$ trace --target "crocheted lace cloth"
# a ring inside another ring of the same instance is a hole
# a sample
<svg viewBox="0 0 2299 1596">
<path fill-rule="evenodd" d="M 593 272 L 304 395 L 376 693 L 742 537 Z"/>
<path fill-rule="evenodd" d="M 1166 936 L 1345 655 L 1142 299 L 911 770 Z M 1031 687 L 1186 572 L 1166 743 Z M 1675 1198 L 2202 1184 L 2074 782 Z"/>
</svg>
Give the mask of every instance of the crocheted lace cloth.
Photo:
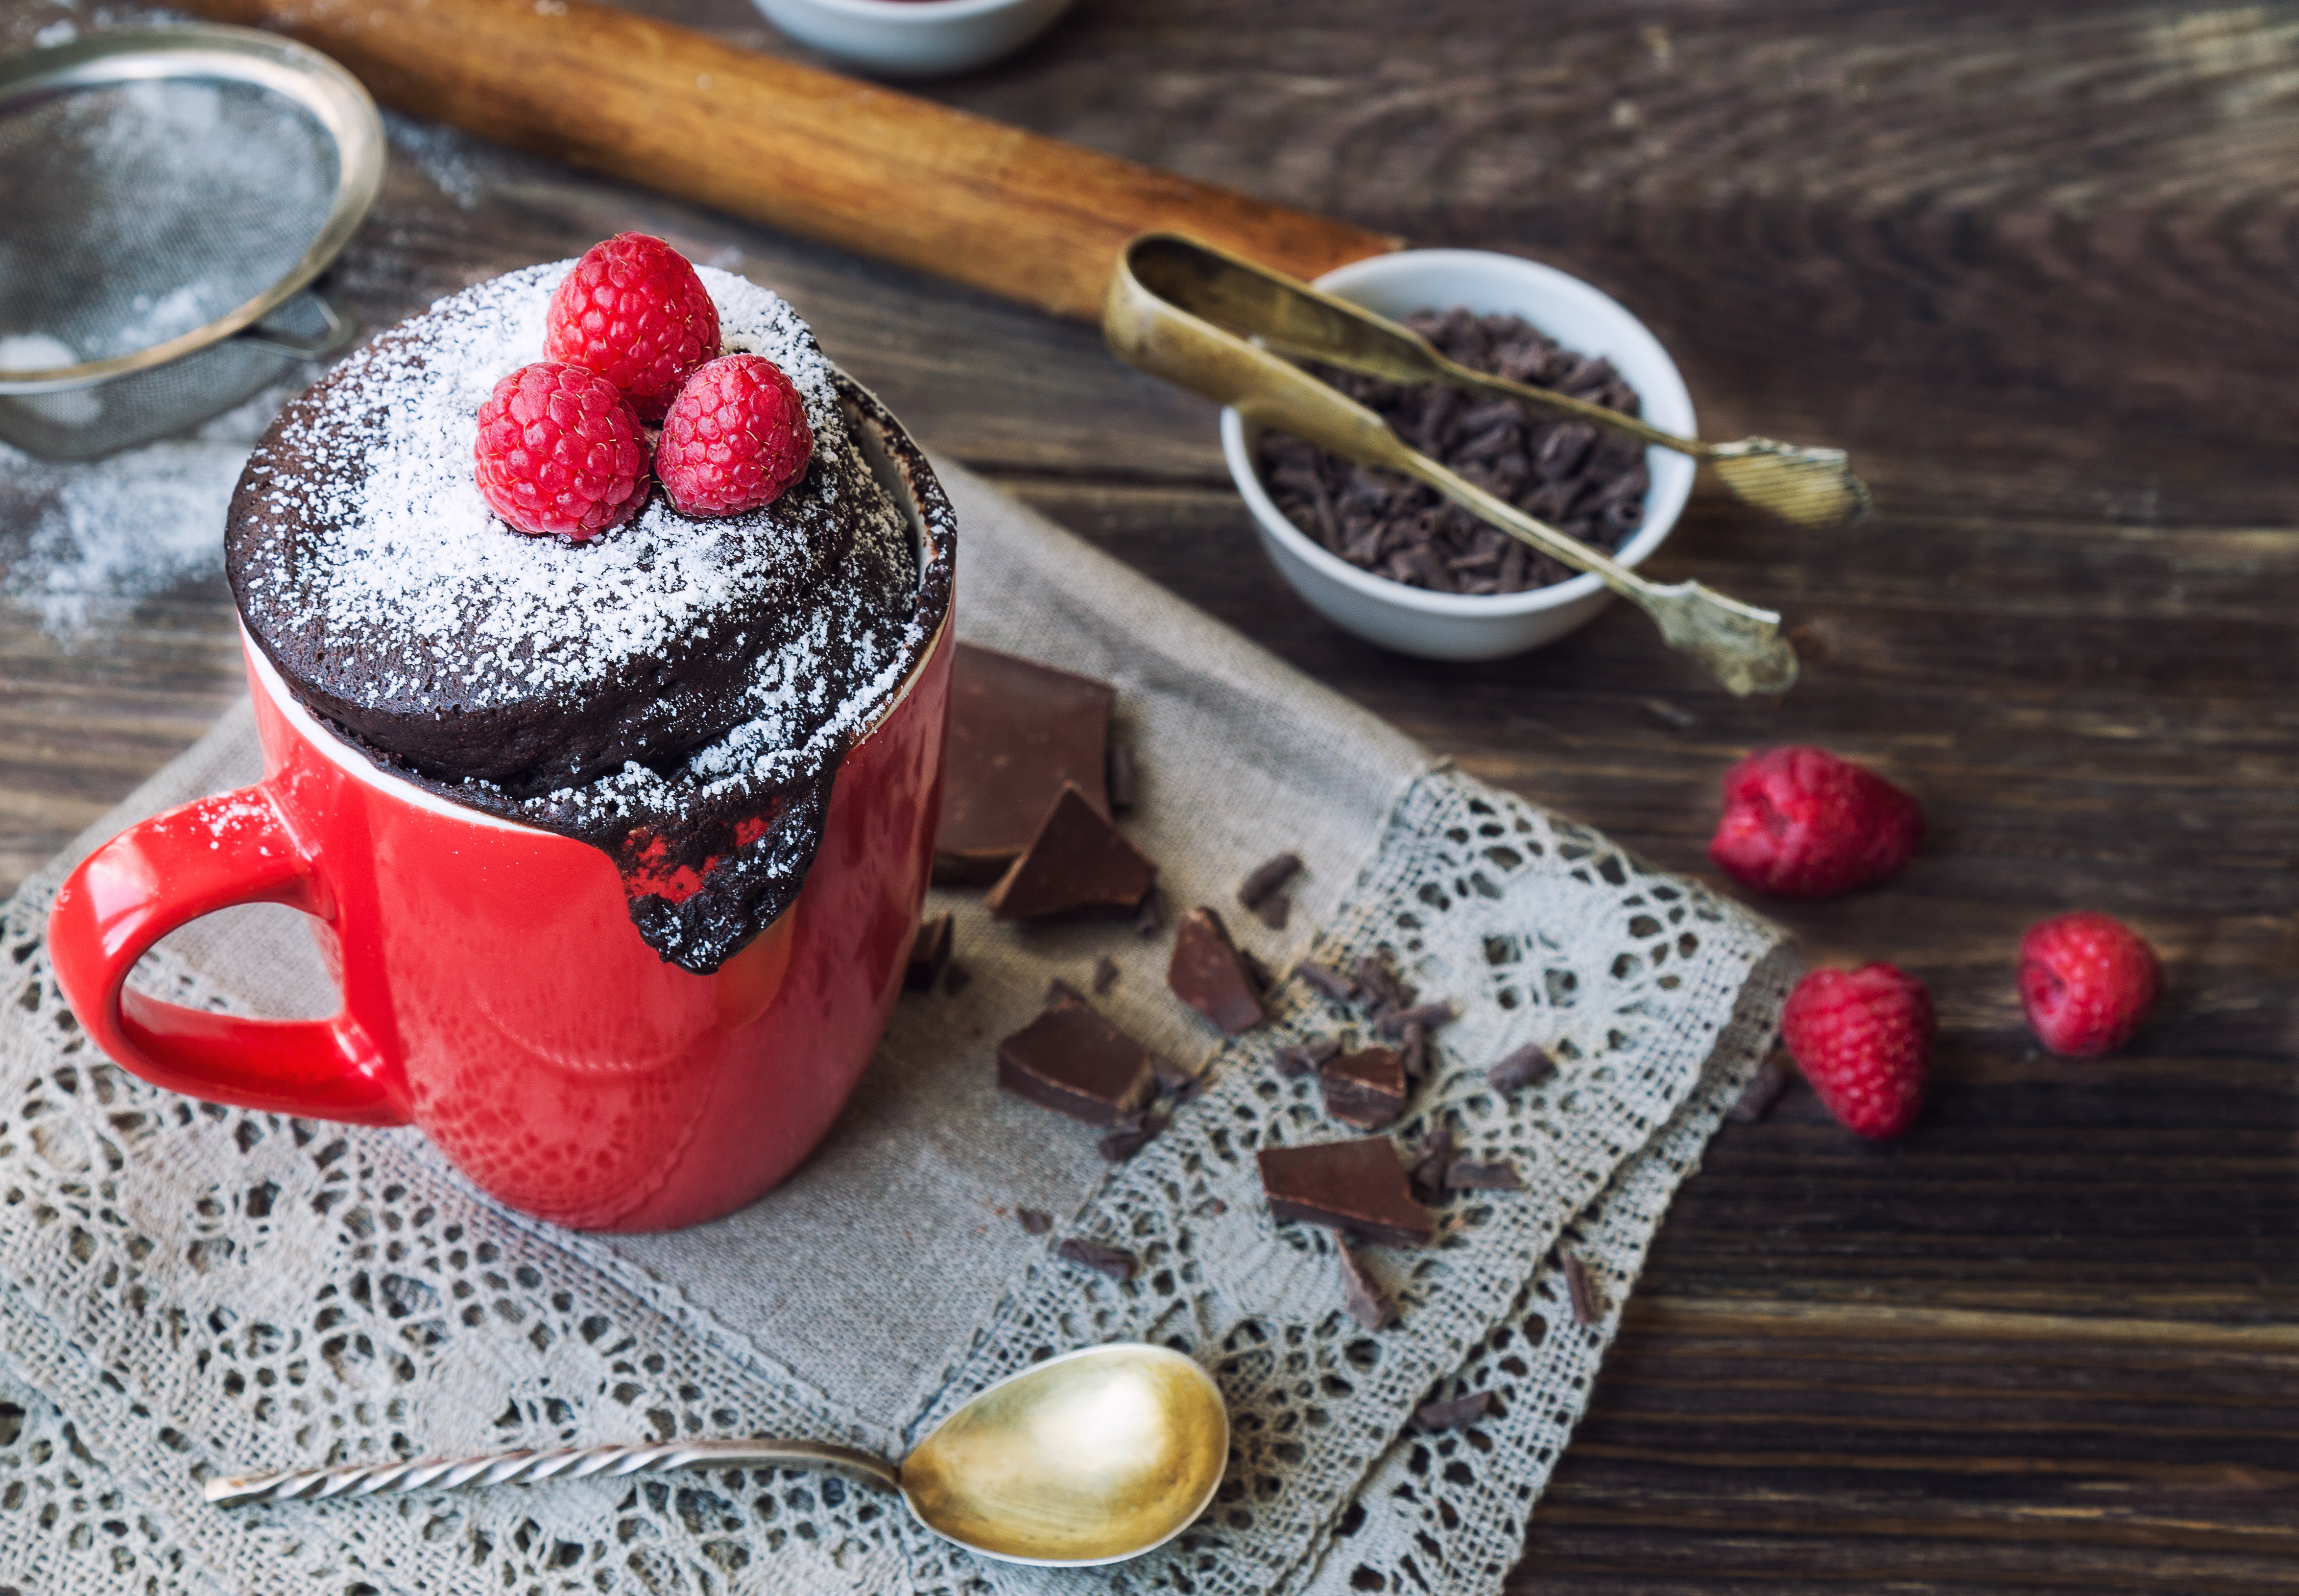
<svg viewBox="0 0 2299 1596">
<path fill-rule="evenodd" d="M 1566 821 L 1439 767 L 1392 731 L 996 493 L 943 466 L 965 531 L 959 616 L 964 636 L 1114 680 L 1144 776 L 1129 831 L 1161 864 L 1169 903 L 1226 903 L 1250 866 L 1284 847 L 1309 860 L 1288 933 L 1228 918 L 1274 968 L 1385 951 L 1421 994 L 1457 1003 L 1399 1139 L 1448 1123 L 1469 1157 L 1511 1160 L 1527 1188 L 1462 1194 L 1428 1249 L 1364 1251 L 1403 1311 L 1378 1332 L 1347 1318 L 1331 1237 L 1268 1219 L 1252 1154 L 1261 1145 L 1334 1138 L 1313 1081 L 1274 1073 L 1273 1050 L 1347 1020 L 1296 976 L 1280 982 L 1271 1026 L 1222 1043 L 1163 987 L 1167 943 L 1115 923 L 1017 929 L 988 921 L 975 894 L 936 894 L 957 914 L 965 991 L 907 996 L 852 1107 L 801 1174 L 742 1215 L 665 1237 L 585 1237 L 532 1222 L 479 1196 L 412 1131 L 365 1131 L 208 1105 L 147 1087 L 92 1051 L 54 989 L 44 939 L 46 903 L 72 858 L 141 813 L 253 778 L 261 769 L 244 707 L 19 894 L 0 922 L 0 1588 L 51 1596 L 178 1592 L 1493 1592 L 1512 1566 L 1671 1197 L 1774 1036 L 1790 962 L 1774 928 Z M 938 1541 L 889 1497 L 830 1478 L 762 1469 L 215 1510 L 200 1481 L 220 1472 L 694 1434 L 811 1436 L 900 1454 L 974 1390 L 1056 1351 L 1123 1337 L 1176 1345 L 1209 1367 L 1232 1408 L 1235 1446 L 1216 1506 L 1169 1547 L 1122 1567 L 1067 1571 L 996 1565 Z M 1087 1130 L 993 1090 L 994 1042 L 1106 954 L 1124 974 L 1098 1004 L 1153 1047 L 1208 1068 L 1212 1086 L 1131 1161 L 1102 1166 Z M 288 910 L 235 910 L 178 934 L 148 960 L 138 984 L 177 1001 L 256 1013 L 329 1009 L 326 978 Z M 1497 1095 L 1484 1068 L 1525 1041 L 1549 1047 L 1561 1068 L 1539 1087 Z M 1060 1261 L 1051 1246 L 1073 1234 L 1129 1251 L 1141 1267 L 1124 1285 Z M 1415 1432 L 1416 1404 L 1480 1389 L 1498 1409 L 1465 1431 Z M 1602 1301 L 1599 1323 L 1575 1323 L 1560 1263 L 1568 1250 L 1587 1263 Z M 1057 1215 L 1051 1236 L 1026 1236 L 1010 1215 L 1025 1204 Z"/>
</svg>

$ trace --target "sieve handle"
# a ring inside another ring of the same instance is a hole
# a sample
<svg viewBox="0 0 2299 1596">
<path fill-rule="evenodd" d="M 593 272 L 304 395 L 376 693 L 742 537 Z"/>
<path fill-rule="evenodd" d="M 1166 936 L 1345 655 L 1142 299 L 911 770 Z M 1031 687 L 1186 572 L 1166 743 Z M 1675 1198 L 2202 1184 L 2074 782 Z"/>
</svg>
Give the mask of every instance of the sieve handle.
<svg viewBox="0 0 2299 1596">
<path fill-rule="evenodd" d="M 354 328 L 350 320 L 341 315 L 323 295 L 312 290 L 298 297 L 317 308 L 328 323 L 324 332 L 310 336 L 258 322 L 235 334 L 235 341 L 307 359 L 319 359 L 336 352 L 350 342 Z"/>
</svg>

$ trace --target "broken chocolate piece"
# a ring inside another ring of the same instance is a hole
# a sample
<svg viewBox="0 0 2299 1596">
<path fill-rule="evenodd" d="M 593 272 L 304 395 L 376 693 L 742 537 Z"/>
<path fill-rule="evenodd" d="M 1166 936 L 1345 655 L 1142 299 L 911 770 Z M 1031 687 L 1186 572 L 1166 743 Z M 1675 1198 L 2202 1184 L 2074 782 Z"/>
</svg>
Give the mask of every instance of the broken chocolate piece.
<svg viewBox="0 0 2299 1596">
<path fill-rule="evenodd" d="M 1792 1070 L 1782 1051 L 1775 1050 L 1762 1063 L 1728 1113 L 1729 1118 L 1739 1123 L 1755 1123 L 1764 1119 L 1790 1083 Z"/>
<path fill-rule="evenodd" d="M 969 985 L 972 977 L 963 966 L 952 961 L 946 968 L 943 976 L 942 985 L 945 994 L 954 998 Z"/>
<path fill-rule="evenodd" d="M 994 879 L 1030 843 L 1037 819 L 1044 815 L 1066 784 L 1075 784 L 1096 809 L 1108 809 L 1106 749 L 1115 689 L 1107 684 L 960 642 L 952 664 L 943 799 L 936 844 L 934 878 L 939 882 L 984 883 Z"/>
<path fill-rule="evenodd" d="M 1511 1092 L 1547 1078 L 1556 1068 L 1549 1054 L 1539 1045 L 1529 1043 L 1514 1051 L 1488 1069 L 1488 1082 L 1495 1090 Z"/>
<path fill-rule="evenodd" d="M 1216 912 L 1201 905 L 1184 915 L 1178 927 L 1168 971 L 1168 985 L 1176 995 L 1228 1035 L 1236 1035 L 1262 1023 L 1266 1018 L 1259 996 Z"/>
<path fill-rule="evenodd" d="M 1343 1276 L 1345 1306 L 1353 1319 L 1365 1328 L 1380 1328 L 1397 1320 L 1398 1314 L 1394 1301 L 1344 1242 L 1336 1247 Z"/>
<path fill-rule="evenodd" d="M 1257 1161 L 1270 1211 L 1274 1218 L 1318 1224 L 1353 1234 L 1380 1245 L 1425 1246 L 1435 1231 L 1431 1217 L 1407 1191 L 1406 1171 L 1393 1143 L 1384 1135 L 1354 1140 L 1259 1150 Z"/>
<path fill-rule="evenodd" d="M 930 991 L 950 961 L 953 944 L 954 916 L 945 913 L 922 921 L 916 933 L 904 976 L 904 990 L 917 992 Z"/>
<path fill-rule="evenodd" d="M 1131 1253 L 1074 1237 L 1057 1244 L 1056 1253 L 1066 1260 L 1106 1276 L 1122 1284 L 1131 1279 L 1137 1267 L 1137 1260 Z"/>
<path fill-rule="evenodd" d="M 1302 862 L 1297 854 L 1288 852 L 1267 860 L 1250 872 L 1238 890 L 1238 902 L 1247 909 L 1253 910 L 1303 869 Z"/>
<path fill-rule="evenodd" d="M 1269 894 L 1252 910 L 1265 926 L 1274 930 L 1284 930 L 1289 921 L 1291 904 L 1291 896 L 1282 891 Z"/>
<path fill-rule="evenodd" d="M 1457 1160 L 1449 1165 L 1445 1174 L 1444 1185 L 1448 1190 L 1523 1190 L 1524 1184 L 1513 1164 L 1506 1160 L 1485 1162 Z"/>
<path fill-rule="evenodd" d="M 1159 1089 L 1177 1101 L 1186 1101 L 1201 1090 L 1203 1083 L 1199 1076 L 1184 1067 L 1161 1056 L 1153 1054 L 1151 1060 L 1154 1076 Z"/>
<path fill-rule="evenodd" d="M 1427 1042 L 1425 1034 L 1421 1027 L 1415 1025 L 1405 1027 L 1398 1052 L 1407 1081 L 1416 1084 L 1425 1077 L 1428 1071 Z"/>
<path fill-rule="evenodd" d="M 1122 972 L 1116 963 L 1106 954 L 1097 959 L 1091 979 L 1092 991 L 1099 995 L 1107 994 L 1119 981 Z"/>
<path fill-rule="evenodd" d="M 1296 967 L 1296 973 L 1326 997 L 1337 1002 L 1347 1003 L 1354 999 L 1357 991 L 1356 985 L 1345 977 L 1323 965 L 1305 960 Z"/>
<path fill-rule="evenodd" d="M 1376 1023 L 1374 1028 L 1377 1035 L 1392 1039 L 1401 1037 L 1409 1027 L 1420 1027 L 1424 1032 L 1438 1028 L 1450 1022 L 1457 1016 L 1450 1002 L 1437 1002 L 1399 1010 L 1382 1016 Z"/>
<path fill-rule="evenodd" d="M 1340 1052 L 1342 1044 L 1338 1038 L 1324 1036 L 1280 1048 L 1274 1054 L 1275 1066 L 1281 1074 L 1291 1076 L 1313 1073 Z"/>
<path fill-rule="evenodd" d="M 1373 1129 L 1391 1123 L 1404 1110 L 1410 1087 L 1398 1053 L 1388 1048 L 1373 1048 L 1339 1055 L 1324 1065 L 1319 1073 L 1327 1112 L 1334 1118 L 1361 1128 Z"/>
<path fill-rule="evenodd" d="M 1586 1265 L 1577 1253 L 1564 1252 L 1562 1258 L 1574 1320 L 1579 1326 L 1597 1325 L 1603 1316 L 1603 1304 Z"/>
<path fill-rule="evenodd" d="M 1107 1162 L 1118 1162 L 1129 1158 L 1165 1128 L 1168 1122 L 1163 1117 L 1153 1114 L 1131 1116 L 1116 1129 L 1100 1138 L 1096 1143 L 1098 1153 Z"/>
<path fill-rule="evenodd" d="M 1028 919 L 1091 908 L 1136 908 L 1154 883 L 1157 866 L 1130 843 L 1075 784 L 1065 784 L 1023 852 L 984 900 L 992 917 L 1001 919 Z"/>
<path fill-rule="evenodd" d="M 1017 1208 L 1016 1211 L 1016 1218 L 1025 1233 L 1032 1235 L 1042 1235 L 1050 1232 L 1051 1226 L 1051 1217 L 1044 1211 L 1028 1208 Z"/>
<path fill-rule="evenodd" d="M 1455 1144 L 1454 1134 L 1449 1127 L 1440 1126 L 1426 1131 L 1416 1150 L 1415 1160 L 1409 1172 L 1409 1184 L 1415 1198 L 1424 1202 L 1441 1200 L 1445 1189 L 1445 1176 L 1451 1163 Z"/>
<path fill-rule="evenodd" d="M 1107 794 L 1112 814 L 1128 812 L 1134 806 L 1136 787 L 1134 758 L 1131 744 L 1113 738 L 1108 744 L 1107 765 Z"/>
<path fill-rule="evenodd" d="M 999 1043 L 999 1085 L 1005 1091 L 1090 1124 L 1113 1127 L 1146 1107 L 1155 1093 L 1154 1069 L 1149 1052 L 1081 1001 L 1057 1002 L 1021 1031 Z"/>
<path fill-rule="evenodd" d="M 1414 1426 L 1425 1433 L 1457 1428 L 1471 1424 L 1496 1409 L 1492 1395 L 1489 1391 L 1476 1391 L 1451 1400 L 1423 1404 L 1415 1411 Z"/>
</svg>

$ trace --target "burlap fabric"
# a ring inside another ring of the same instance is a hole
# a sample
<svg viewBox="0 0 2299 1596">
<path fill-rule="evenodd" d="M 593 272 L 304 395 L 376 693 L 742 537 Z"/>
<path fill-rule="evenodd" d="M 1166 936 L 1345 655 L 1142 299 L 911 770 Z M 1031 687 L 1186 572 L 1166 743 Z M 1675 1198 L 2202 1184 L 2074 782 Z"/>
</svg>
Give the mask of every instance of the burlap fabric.
<svg viewBox="0 0 2299 1596">
<path fill-rule="evenodd" d="M 969 893 L 935 894 L 957 917 L 963 991 L 906 996 L 851 1107 L 801 1174 L 743 1214 L 674 1235 L 585 1238 L 531 1222 L 480 1197 L 410 1131 L 369 1132 L 202 1105 L 147 1088 L 91 1052 L 54 992 L 43 941 L 46 905 L 72 858 L 137 815 L 253 778 L 261 766 L 244 706 L 26 886 L 6 910 L 0 1063 L 0 1584 L 38 1592 L 1492 1592 L 1510 1566 L 1671 1196 L 1773 1036 L 1789 962 L 1773 928 L 1579 827 L 1435 765 L 1398 733 L 960 471 L 942 467 L 962 520 L 959 619 L 964 636 L 1113 681 L 1142 776 L 1129 832 L 1159 862 L 1169 902 L 1226 904 L 1248 869 L 1283 848 L 1308 861 L 1285 933 L 1227 917 L 1274 969 L 1387 949 L 1413 984 L 1460 1007 L 1399 1138 L 1449 1123 L 1473 1156 L 1512 1159 L 1528 1186 L 1452 1203 L 1436 1246 L 1365 1254 L 1404 1307 L 1398 1325 L 1367 1333 L 1346 1318 L 1330 1238 L 1266 1217 L 1252 1150 L 1350 1133 L 1323 1117 L 1314 1083 L 1274 1073 L 1273 1048 L 1349 1018 L 1294 977 L 1278 986 L 1274 1025 L 1224 1044 L 1164 986 L 1168 942 L 1118 923 L 995 926 Z M 1117 1570 L 1012 1569 L 952 1550 L 862 1488 L 770 1470 L 219 1512 L 199 1499 L 213 1472 L 693 1434 L 804 1434 L 899 1451 L 975 1388 L 1053 1351 L 1124 1336 L 1182 1345 L 1215 1372 L 1236 1416 L 1237 1444 L 1216 1508 L 1171 1548 Z M 1131 1162 L 1105 1167 L 1087 1130 L 994 1090 L 994 1043 L 1037 1012 L 1050 977 L 1083 985 L 1104 954 L 1123 971 L 1102 1007 L 1155 1049 L 1209 1070 L 1212 1088 Z M 328 982 L 292 913 L 239 910 L 178 934 L 138 977 L 179 1000 L 283 1016 L 330 1009 Z M 1505 1099 L 1486 1086 L 1484 1067 L 1527 1040 L 1564 1060 L 1548 1083 Z M 1466 1434 L 1412 1431 L 1417 1401 L 1490 1388 L 1498 1409 Z M 1136 1253 L 1142 1269 L 1124 1285 L 1060 1262 L 1050 1245 L 1075 1234 Z M 1559 1271 L 1567 1249 L 1589 1263 L 1603 1314 L 1577 1325 Z M 1025 1235 L 1017 1207 L 1055 1214 L 1052 1237 Z"/>
</svg>

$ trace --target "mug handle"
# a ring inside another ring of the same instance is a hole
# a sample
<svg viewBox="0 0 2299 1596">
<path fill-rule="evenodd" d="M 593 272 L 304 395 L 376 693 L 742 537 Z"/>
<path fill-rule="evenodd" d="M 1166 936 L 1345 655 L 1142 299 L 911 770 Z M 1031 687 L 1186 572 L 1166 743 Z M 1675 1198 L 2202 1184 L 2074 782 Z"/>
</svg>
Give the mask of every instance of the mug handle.
<svg viewBox="0 0 2299 1596">
<path fill-rule="evenodd" d="M 56 896 L 48 922 L 53 966 L 64 996 L 95 1045 L 139 1076 L 157 1085 L 204 1100 L 286 1114 L 364 1125 L 406 1124 L 408 1094 L 402 1074 L 346 1008 L 328 1021 L 279 1021 L 235 1018 L 162 1002 L 127 987 L 127 977 L 142 956 L 169 933 L 203 916 L 236 904 L 282 903 L 336 925 L 336 897 L 314 852 L 303 844 L 266 785 L 258 785 L 193 802 L 140 822 L 101 845 L 74 870 Z"/>
</svg>

